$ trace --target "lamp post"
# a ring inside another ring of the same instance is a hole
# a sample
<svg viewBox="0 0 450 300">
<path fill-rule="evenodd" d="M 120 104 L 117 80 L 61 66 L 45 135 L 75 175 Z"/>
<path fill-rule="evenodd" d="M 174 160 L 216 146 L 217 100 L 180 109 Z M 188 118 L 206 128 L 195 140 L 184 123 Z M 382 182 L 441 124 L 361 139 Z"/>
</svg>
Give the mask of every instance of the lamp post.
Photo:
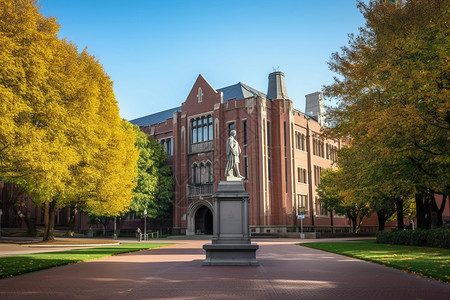
<svg viewBox="0 0 450 300">
<path fill-rule="evenodd" d="M 303 232 L 303 220 L 305 217 L 305 207 L 301 206 L 299 206 L 298 209 L 298 219 L 300 219 L 301 223 L 301 231 L 300 238 L 303 239 L 305 238 L 305 236 Z"/>
<path fill-rule="evenodd" d="M 144 213 L 144 239 L 147 240 L 146 227 L 146 221 L 147 211 L 145 208 Z"/>
<path fill-rule="evenodd" d="M 117 231 L 116 220 L 116 216 L 114 216 L 114 232 L 113 239 L 116 240 L 117 240 L 117 233 L 116 229 Z"/>
<path fill-rule="evenodd" d="M 2 209 L 0 209 L 0 239 L 1 237 L 1 218 L 3 213 Z"/>
</svg>

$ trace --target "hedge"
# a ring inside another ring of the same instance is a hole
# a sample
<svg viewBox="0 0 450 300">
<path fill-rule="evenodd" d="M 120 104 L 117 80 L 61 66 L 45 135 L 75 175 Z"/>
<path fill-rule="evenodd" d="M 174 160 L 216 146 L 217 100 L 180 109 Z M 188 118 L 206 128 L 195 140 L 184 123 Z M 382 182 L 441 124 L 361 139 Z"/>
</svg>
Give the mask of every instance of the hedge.
<svg viewBox="0 0 450 300">
<path fill-rule="evenodd" d="M 376 237 L 376 243 L 389 244 L 407 245 L 416 246 L 421 246 L 436 247 L 450 249 L 450 229 L 446 228 L 435 228 L 437 229 L 424 230 L 420 230 L 386 231 L 381 231 L 377 232 Z"/>
</svg>

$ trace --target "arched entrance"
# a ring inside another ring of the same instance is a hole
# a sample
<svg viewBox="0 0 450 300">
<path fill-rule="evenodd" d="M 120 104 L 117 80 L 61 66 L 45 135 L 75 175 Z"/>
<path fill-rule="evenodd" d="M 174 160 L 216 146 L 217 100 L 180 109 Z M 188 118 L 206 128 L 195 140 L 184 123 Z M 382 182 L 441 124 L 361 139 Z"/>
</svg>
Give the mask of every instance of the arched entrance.
<svg viewBox="0 0 450 300">
<path fill-rule="evenodd" d="M 213 234 L 213 215 L 211 211 L 208 207 L 204 206 L 202 206 L 196 211 L 195 216 L 195 234 L 205 234 L 209 235 Z"/>
</svg>

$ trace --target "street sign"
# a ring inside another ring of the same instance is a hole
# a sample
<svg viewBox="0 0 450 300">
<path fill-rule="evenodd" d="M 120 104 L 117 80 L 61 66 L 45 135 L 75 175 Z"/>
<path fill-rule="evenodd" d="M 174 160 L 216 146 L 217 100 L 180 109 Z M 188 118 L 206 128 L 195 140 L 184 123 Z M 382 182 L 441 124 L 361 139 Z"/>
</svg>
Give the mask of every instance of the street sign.
<svg viewBox="0 0 450 300">
<path fill-rule="evenodd" d="M 305 215 L 298 215 L 298 219 L 305 219 Z"/>
</svg>

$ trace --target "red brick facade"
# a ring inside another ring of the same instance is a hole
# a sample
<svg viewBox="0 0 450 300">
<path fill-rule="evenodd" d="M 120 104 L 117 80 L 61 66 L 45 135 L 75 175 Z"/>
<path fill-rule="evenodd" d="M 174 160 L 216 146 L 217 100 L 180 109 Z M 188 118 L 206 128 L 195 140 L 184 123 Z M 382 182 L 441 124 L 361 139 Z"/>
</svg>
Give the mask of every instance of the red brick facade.
<svg viewBox="0 0 450 300">
<path fill-rule="evenodd" d="M 220 180 L 225 180 L 225 142 L 229 135 L 229 126 L 233 123 L 242 152 L 240 159 L 240 173 L 247 176 L 245 187 L 250 196 L 250 224 L 253 232 L 282 232 L 298 230 L 297 208 L 303 204 L 306 209 L 306 217 L 303 221 L 303 225 L 330 226 L 347 226 L 345 217 L 334 216 L 332 221 L 330 216 L 320 208 L 316 191 L 320 170 L 331 167 L 334 157 L 332 153 L 341 146 L 339 141 L 322 140 L 319 136 L 320 126 L 318 122 L 304 114 L 293 109 L 293 102 L 288 99 L 266 99 L 264 95 L 254 95 L 240 99 L 224 99 L 222 93 L 215 90 L 200 74 L 181 109 L 173 113 L 173 117 L 159 123 L 141 127 L 150 137 L 170 144 L 169 159 L 176 181 L 173 216 L 174 232 L 183 234 L 210 233 L 212 224 L 201 216 L 206 207 L 213 216 L 212 194 L 217 187 Z M 203 130 L 199 132 L 199 119 Z"/>
</svg>

